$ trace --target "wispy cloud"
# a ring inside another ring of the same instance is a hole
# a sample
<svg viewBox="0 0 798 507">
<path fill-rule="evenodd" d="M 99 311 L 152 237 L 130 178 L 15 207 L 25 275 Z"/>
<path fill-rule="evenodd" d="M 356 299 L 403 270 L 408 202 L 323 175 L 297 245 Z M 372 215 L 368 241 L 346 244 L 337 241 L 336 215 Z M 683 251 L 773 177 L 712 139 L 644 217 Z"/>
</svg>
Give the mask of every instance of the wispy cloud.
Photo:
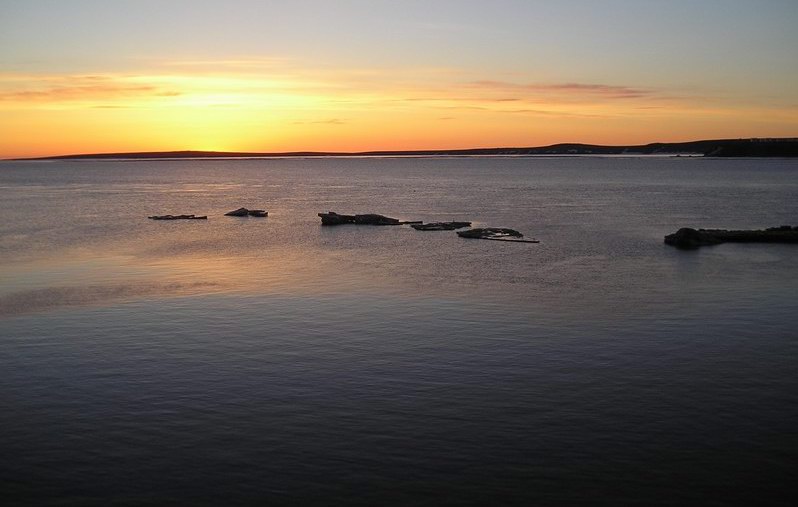
<svg viewBox="0 0 798 507">
<path fill-rule="evenodd" d="M 613 85 L 590 83 L 577 83 L 573 82 L 544 84 L 538 83 L 532 83 L 528 84 L 488 80 L 468 82 L 467 87 L 499 91 L 522 91 L 547 94 L 561 94 L 583 96 L 594 98 L 617 99 L 635 99 L 653 97 L 660 95 L 657 91 L 644 88 L 622 85 Z"/>
<path fill-rule="evenodd" d="M 294 125 L 344 125 L 350 115 L 397 114 L 410 113 L 431 119 L 456 115 L 458 120 L 471 121 L 482 115 L 508 115 L 568 119 L 622 117 L 634 115 L 662 115 L 666 111 L 693 111 L 707 104 L 688 93 L 623 84 L 572 81 L 545 83 L 493 79 L 471 80 L 449 68 L 390 69 L 335 69 L 319 66 L 312 68 L 285 58 L 238 58 L 225 60 L 164 60 L 155 65 L 147 73 L 63 75 L 38 76 L 0 72 L 0 107 L 7 109 L 39 108 L 68 109 L 161 109 L 177 115 L 179 111 L 195 114 L 208 108 L 238 110 L 237 114 L 261 114 Z"/>
<path fill-rule="evenodd" d="M 134 79 L 92 75 L 84 76 L 36 76 L 0 75 L 0 101 L 7 102 L 40 103 L 52 102 L 103 101 L 118 99 L 127 99 L 137 97 L 172 97 L 179 96 L 181 92 L 151 83 L 142 83 Z"/>
<path fill-rule="evenodd" d="M 63 86 L 33 90 L 14 91 L 6 93 L 0 93 L 0 100 L 41 101 L 62 101 L 92 99 L 105 99 L 117 97 L 125 97 L 146 95 L 153 96 L 177 96 L 180 92 L 162 91 L 153 86 L 129 86 L 109 84 L 108 85 L 86 86 Z"/>
<path fill-rule="evenodd" d="M 472 97 L 456 96 L 448 96 L 444 95 L 439 97 L 426 96 L 422 97 L 406 97 L 394 99 L 397 102 L 457 102 L 514 102 L 521 101 L 521 98 L 513 97 L 496 97 L 498 98 L 479 96 Z"/>
<path fill-rule="evenodd" d="M 570 111 L 554 108 L 550 109 L 532 108 L 514 108 L 510 109 L 490 107 L 475 105 L 452 105 L 448 106 L 441 106 L 435 109 L 455 112 L 458 111 L 481 113 L 479 112 L 502 115 L 506 114 L 513 115 L 542 116 L 554 118 L 554 117 L 565 118 L 608 118 L 609 114 L 604 114 L 585 112 Z"/>
</svg>

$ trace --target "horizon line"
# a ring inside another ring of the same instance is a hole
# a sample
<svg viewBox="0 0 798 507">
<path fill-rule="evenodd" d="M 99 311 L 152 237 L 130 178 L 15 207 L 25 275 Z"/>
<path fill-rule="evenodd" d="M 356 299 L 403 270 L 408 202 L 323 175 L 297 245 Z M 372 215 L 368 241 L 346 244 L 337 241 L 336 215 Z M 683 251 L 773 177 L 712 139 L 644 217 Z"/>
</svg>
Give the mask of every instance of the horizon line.
<svg viewBox="0 0 798 507">
<path fill-rule="evenodd" d="M 762 138 L 744 138 L 707 139 L 673 142 L 662 142 L 656 141 L 643 144 L 634 144 L 608 145 L 577 142 L 563 142 L 540 146 L 473 147 L 467 148 L 386 150 L 373 150 L 348 152 L 301 150 L 277 152 L 225 151 L 203 150 L 182 150 L 115 152 L 85 153 L 5 158 L 0 161 L 27 161 L 68 159 L 161 158 L 224 158 L 287 157 L 317 156 L 324 157 L 347 157 L 391 155 L 411 155 L 492 154 L 497 155 L 504 151 L 528 151 L 563 149 L 567 147 L 606 150 L 622 150 L 667 147 L 675 148 L 684 145 L 700 145 L 712 143 L 744 143 L 748 142 L 771 143 L 798 143 L 798 137 Z M 544 155 L 548 153 L 526 153 L 530 155 Z M 683 153 L 704 153 L 704 150 Z"/>
</svg>

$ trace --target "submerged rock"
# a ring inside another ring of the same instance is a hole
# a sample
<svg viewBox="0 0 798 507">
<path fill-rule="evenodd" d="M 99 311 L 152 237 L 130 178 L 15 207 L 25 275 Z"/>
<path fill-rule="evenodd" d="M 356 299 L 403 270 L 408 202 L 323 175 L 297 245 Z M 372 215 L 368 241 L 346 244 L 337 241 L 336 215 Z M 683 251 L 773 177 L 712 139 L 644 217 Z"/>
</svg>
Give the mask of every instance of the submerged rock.
<svg viewBox="0 0 798 507">
<path fill-rule="evenodd" d="M 423 231 L 443 231 L 454 230 L 471 226 L 471 222 L 457 222 L 454 221 L 450 222 L 435 222 L 424 224 L 413 224 L 410 226 L 416 230 Z"/>
<path fill-rule="evenodd" d="M 148 219 L 159 220 L 206 220 L 208 216 L 197 216 L 193 214 L 184 214 L 182 215 L 163 215 L 149 216 Z"/>
<path fill-rule="evenodd" d="M 515 230 L 507 228 L 477 228 L 466 231 L 457 231 L 458 236 L 465 238 L 480 239 L 500 241 L 522 242 L 527 243 L 539 243 L 539 240 L 527 240 L 523 239 L 523 234 Z"/>
<path fill-rule="evenodd" d="M 370 225 L 392 225 L 417 224 L 422 222 L 410 221 L 401 221 L 397 219 L 377 214 L 342 215 L 331 211 L 326 213 L 317 213 L 322 221 L 322 225 L 338 225 L 347 224 Z"/>
<path fill-rule="evenodd" d="M 776 243 L 798 243 L 798 228 L 787 226 L 769 228 L 765 230 L 737 230 L 681 228 L 677 232 L 664 236 L 664 242 L 677 248 L 692 249 L 704 246 L 710 246 L 728 242 L 749 243 L 753 242 Z"/>
<path fill-rule="evenodd" d="M 225 216 L 231 216 L 242 217 L 247 216 L 260 217 L 264 217 L 268 216 L 268 212 L 264 210 L 250 210 L 244 207 L 225 213 Z"/>
</svg>

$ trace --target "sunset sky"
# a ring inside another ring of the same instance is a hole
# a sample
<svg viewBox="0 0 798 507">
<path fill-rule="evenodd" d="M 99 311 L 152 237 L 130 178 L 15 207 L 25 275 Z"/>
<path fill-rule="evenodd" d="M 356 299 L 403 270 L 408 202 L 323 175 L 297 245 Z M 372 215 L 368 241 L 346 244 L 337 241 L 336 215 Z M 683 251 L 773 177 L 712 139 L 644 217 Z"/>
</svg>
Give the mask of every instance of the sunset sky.
<svg viewBox="0 0 798 507">
<path fill-rule="evenodd" d="M 544 145 L 559 142 L 623 144 L 715 138 L 798 137 L 798 0 L 722 1 L 377 1 L 220 1 L 0 0 L 0 158 L 78 153 L 193 149 L 235 151 L 422 149 Z"/>
</svg>

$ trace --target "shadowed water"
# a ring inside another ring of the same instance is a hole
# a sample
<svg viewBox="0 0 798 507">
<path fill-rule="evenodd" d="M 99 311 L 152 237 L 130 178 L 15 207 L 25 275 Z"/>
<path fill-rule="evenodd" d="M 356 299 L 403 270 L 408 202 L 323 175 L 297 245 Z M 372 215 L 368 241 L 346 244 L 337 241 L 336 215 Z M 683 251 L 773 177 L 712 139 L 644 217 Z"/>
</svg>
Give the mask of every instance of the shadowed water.
<svg viewBox="0 0 798 507">
<path fill-rule="evenodd" d="M 794 504 L 786 491 L 796 470 L 798 395 L 795 360 L 798 355 L 798 246 L 730 244 L 686 252 L 662 245 L 662 236 L 683 226 L 749 228 L 798 223 L 796 161 L 563 157 L 559 158 L 339 159 L 0 163 L 0 439 L 0 482 L 9 505 L 254 505 L 290 503 L 385 505 L 497 504 L 548 505 Z M 418 232 L 406 227 L 320 227 L 317 211 L 376 212 L 408 220 L 472 220 L 475 226 L 513 227 L 542 243 L 516 244 L 461 239 L 452 232 Z M 208 221 L 154 222 L 148 214 L 207 213 Z M 269 209 L 268 219 L 224 217 L 223 213 L 241 206 Z"/>
</svg>

